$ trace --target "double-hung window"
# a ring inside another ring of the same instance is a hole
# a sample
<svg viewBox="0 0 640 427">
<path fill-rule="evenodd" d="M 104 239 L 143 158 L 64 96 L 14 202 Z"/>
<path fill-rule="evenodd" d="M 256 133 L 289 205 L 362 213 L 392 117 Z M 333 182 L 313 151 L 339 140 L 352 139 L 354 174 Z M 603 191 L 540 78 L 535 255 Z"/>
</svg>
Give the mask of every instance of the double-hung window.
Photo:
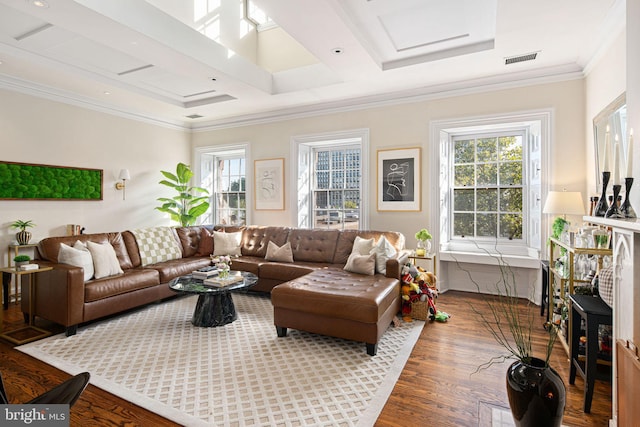
<svg viewBox="0 0 640 427">
<path fill-rule="evenodd" d="M 298 137 L 293 138 L 294 149 L 298 159 L 294 171 L 297 181 L 297 193 L 296 210 L 298 228 L 363 229 L 367 227 L 367 206 L 362 197 L 367 194 L 368 129 L 336 133 Z"/>
<path fill-rule="evenodd" d="M 542 238 L 541 230 L 542 173 L 546 166 L 544 154 L 550 138 L 550 112 L 533 112 L 477 119 L 434 122 L 433 135 L 440 141 L 436 148 L 440 163 L 438 178 L 440 190 L 439 199 L 440 222 L 439 231 L 440 250 L 446 260 L 448 253 L 483 254 L 487 253 L 523 257 L 523 264 L 528 263 L 524 259 L 539 259 Z"/>
<path fill-rule="evenodd" d="M 522 130 L 488 134 L 457 136 L 453 138 L 453 154 L 452 158 L 453 182 L 451 187 L 452 207 L 452 238 L 505 239 L 519 242 L 523 241 L 523 219 L 526 214 L 524 210 L 524 175 L 525 159 L 523 155 L 523 144 L 526 133 Z"/>
<path fill-rule="evenodd" d="M 214 149 L 200 154 L 200 166 L 201 186 L 209 190 L 211 197 L 209 210 L 205 215 L 204 223 L 222 225 L 243 225 L 247 223 L 247 186 L 245 149 L 235 147 L 226 149 Z"/>
</svg>

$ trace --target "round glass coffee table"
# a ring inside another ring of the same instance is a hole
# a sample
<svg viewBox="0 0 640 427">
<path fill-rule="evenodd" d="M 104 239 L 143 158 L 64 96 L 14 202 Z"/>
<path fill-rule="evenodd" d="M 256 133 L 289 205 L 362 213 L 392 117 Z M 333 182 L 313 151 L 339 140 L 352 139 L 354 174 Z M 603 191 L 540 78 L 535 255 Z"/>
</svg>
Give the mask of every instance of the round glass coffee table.
<svg viewBox="0 0 640 427">
<path fill-rule="evenodd" d="M 246 272 L 237 272 L 231 271 L 231 277 L 238 277 L 238 281 L 227 285 L 223 284 L 217 286 L 204 284 L 203 280 L 194 278 L 190 275 L 178 277 L 169 282 L 169 288 L 178 293 L 197 294 L 199 295 L 192 319 L 192 325 L 202 327 L 213 327 L 222 326 L 237 320 L 237 315 L 231 294 L 232 291 L 246 290 L 255 285 L 258 279 L 256 275 Z"/>
</svg>

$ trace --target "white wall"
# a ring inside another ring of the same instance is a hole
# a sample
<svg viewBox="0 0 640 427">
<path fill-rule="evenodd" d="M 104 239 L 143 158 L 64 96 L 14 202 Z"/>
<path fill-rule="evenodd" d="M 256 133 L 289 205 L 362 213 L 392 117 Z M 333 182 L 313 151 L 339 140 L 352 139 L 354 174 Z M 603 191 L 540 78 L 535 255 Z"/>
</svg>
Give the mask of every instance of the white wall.
<svg viewBox="0 0 640 427">
<path fill-rule="evenodd" d="M 423 226 L 437 232 L 438 212 L 432 212 L 432 198 L 437 196 L 437 183 L 429 183 L 430 169 L 439 167 L 439 160 L 430 157 L 429 125 L 431 120 L 484 116 L 500 113 L 546 109 L 553 109 L 551 163 L 551 189 L 566 187 L 569 191 L 585 191 L 584 116 L 584 80 L 565 81 L 440 99 L 291 120 L 195 133 L 192 139 L 194 147 L 247 142 L 251 144 L 252 160 L 279 157 L 284 157 L 287 171 L 292 160 L 290 153 L 290 140 L 292 136 L 365 128 L 370 128 L 370 188 L 368 196 L 371 229 L 401 231 L 407 238 L 407 247 L 415 247 L 414 233 Z M 422 146 L 422 212 L 376 212 L 376 154 L 379 149 Z M 285 185 L 287 191 L 285 212 L 253 211 L 253 224 L 294 226 L 294 214 L 291 201 L 295 199 L 295 177 L 287 175 Z M 444 285 L 451 289 L 476 290 L 468 281 L 453 280 Z M 539 270 L 517 273 L 526 275 L 526 282 L 539 286 Z M 452 262 L 439 268 L 443 277 L 457 275 L 457 268 Z M 531 294 L 528 288 L 523 291 L 523 296 Z"/>
<path fill-rule="evenodd" d="M 595 162 L 595 143 L 593 129 L 593 119 L 605 108 L 626 90 L 626 32 L 623 31 L 592 67 L 585 80 L 586 93 L 585 114 L 585 131 L 586 137 L 585 141 L 586 155 L 586 186 L 584 190 L 587 196 L 599 196 L 601 189 L 596 187 Z"/>
<path fill-rule="evenodd" d="M 66 224 L 79 224 L 86 227 L 86 233 L 114 231 L 158 225 L 169 225 L 171 221 L 155 209 L 157 197 L 172 196 L 171 192 L 157 184 L 163 178 L 159 170 L 173 170 L 177 162 L 191 162 L 189 133 L 164 128 L 9 91 L 0 90 L 0 138 L 2 142 L 1 160 L 5 161 L 103 169 L 103 201 L 26 201 L 0 200 L 0 245 L 1 265 L 6 265 L 6 248 L 15 238 L 15 231 L 8 226 L 17 219 L 33 220 L 38 226 L 30 230 L 33 234 L 33 243 L 46 236 L 66 235 Z M 114 189 L 121 168 L 129 168 L 132 180 L 127 183 L 126 200 L 122 201 L 122 192 Z"/>
</svg>

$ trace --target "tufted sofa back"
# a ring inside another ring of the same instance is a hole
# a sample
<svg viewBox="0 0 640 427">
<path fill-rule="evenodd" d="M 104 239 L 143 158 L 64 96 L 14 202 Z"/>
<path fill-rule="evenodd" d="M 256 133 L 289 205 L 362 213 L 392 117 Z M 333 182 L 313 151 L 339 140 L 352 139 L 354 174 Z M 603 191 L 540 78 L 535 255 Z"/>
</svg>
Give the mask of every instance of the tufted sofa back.
<svg viewBox="0 0 640 427">
<path fill-rule="evenodd" d="M 113 246 L 121 268 L 124 270 L 133 268 L 134 266 L 130 257 L 128 249 L 124 239 L 122 233 L 118 232 L 112 232 L 108 233 L 100 233 L 58 237 L 51 237 L 41 240 L 38 245 L 38 258 L 52 262 L 57 262 L 61 242 L 72 247 L 78 240 L 86 243 L 88 241 L 102 244 L 109 243 Z"/>
</svg>

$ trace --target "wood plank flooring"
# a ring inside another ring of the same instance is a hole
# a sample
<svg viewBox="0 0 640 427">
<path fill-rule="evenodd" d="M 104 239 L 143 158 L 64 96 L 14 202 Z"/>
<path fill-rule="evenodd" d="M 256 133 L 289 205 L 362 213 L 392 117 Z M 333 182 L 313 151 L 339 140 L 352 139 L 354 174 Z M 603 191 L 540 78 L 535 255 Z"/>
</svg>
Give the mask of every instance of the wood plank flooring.
<svg viewBox="0 0 640 427">
<path fill-rule="evenodd" d="M 427 323 L 416 346 L 375 426 L 479 426 L 481 421 L 480 413 L 490 406 L 508 407 L 505 386 L 505 374 L 508 363 L 494 365 L 487 369 L 474 374 L 477 366 L 502 350 L 478 321 L 470 306 L 481 302 L 482 296 L 472 293 L 448 292 L 440 295 L 437 301 L 438 308 L 453 315 L 448 323 Z M 90 384 L 79 400 L 71 410 L 71 426 L 172 426 L 176 424 L 91 385 Z M 24 402 L 66 379 L 69 375 L 40 361 L 15 350 L 7 341 L 0 340 L 0 370 L 5 381 L 6 390 L 12 403 Z M 564 380 L 567 388 L 567 404 L 563 423 L 568 426 L 607 426 L 611 413 L 611 383 L 604 381 L 596 381 L 591 414 L 582 413 L 583 381 L 577 377 L 575 386 L 568 383 L 569 364 L 567 356 L 559 343 L 555 345 L 551 363 Z M 13 304 L 4 314 L 4 329 L 22 325 L 22 315 Z M 540 327 L 533 329 L 536 348 L 542 351 L 544 333 L 540 316 Z M 56 332 L 62 331 L 60 327 L 46 323 L 39 319 L 37 324 Z"/>
</svg>

